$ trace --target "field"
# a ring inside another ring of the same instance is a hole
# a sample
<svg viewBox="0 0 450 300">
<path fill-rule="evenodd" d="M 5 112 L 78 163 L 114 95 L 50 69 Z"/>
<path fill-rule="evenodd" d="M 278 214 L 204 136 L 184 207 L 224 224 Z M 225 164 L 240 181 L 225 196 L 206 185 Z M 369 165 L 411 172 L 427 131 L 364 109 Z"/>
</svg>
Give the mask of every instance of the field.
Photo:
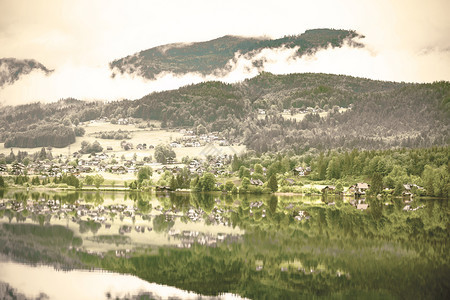
<svg viewBox="0 0 450 300">
<path fill-rule="evenodd" d="M 145 144 L 155 146 L 159 144 L 167 144 L 183 136 L 183 134 L 177 131 L 164 130 L 158 129 L 143 129 L 139 128 L 134 125 L 122 125 L 112 124 L 105 122 L 93 121 L 82 126 L 87 131 L 83 137 L 77 137 L 75 143 L 63 148 L 53 148 L 52 153 L 54 157 L 59 155 L 66 156 L 80 150 L 82 141 L 86 141 L 90 143 L 98 141 L 109 156 L 120 158 L 124 155 L 126 159 L 132 158 L 135 153 L 139 160 L 150 155 L 154 157 L 154 149 L 138 150 L 134 148 L 139 144 Z M 232 154 L 238 154 L 245 151 L 245 146 L 240 145 L 236 146 L 229 146 L 208 145 L 200 147 L 188 147 L 174 148 L 177 157 L 177 161 L 181 161 L 184 156 L 194 157 L 203 157 L 207 155 Z M 96 134 L 100 132 L 115 131 L 119 130 L 131 132 L 132 138 L 125 141 L 133 144 L 134 149 L 126 151 L 121 148 L 120 144 L 122 140 L 107 139 L 95 138 Z M 41 147 L 35 148 L 17 148 L 13 148 L 15 154 L 19 151 L 25 151 L 31 154 L 40 151 Z M 0 153 L 7 155 L 11 152 L 11 148 L 5 148 L 3 143 L 0 143 Z M 107 150 L 107 147 L 112 147 L 113 150 Z"/>
<path fill-rule="evenodd" d="M 294 119 L 298 122 L 303 120 L 304 118 L 308 113 L 299 113 L 291 115 L 292 114 L 286 113 L 280 113 L 281 116 L 285 119 L 289 119 L 294 120 Z M 328 116 L 329 112 L 325 111 L 326 112 L 320 112 L 319 115 L 322 118 L 324 118 Z M 341 108 L 340 107 L 339 112 L 342 113 L 349 109 L 347 108 Z"/>
</svg>

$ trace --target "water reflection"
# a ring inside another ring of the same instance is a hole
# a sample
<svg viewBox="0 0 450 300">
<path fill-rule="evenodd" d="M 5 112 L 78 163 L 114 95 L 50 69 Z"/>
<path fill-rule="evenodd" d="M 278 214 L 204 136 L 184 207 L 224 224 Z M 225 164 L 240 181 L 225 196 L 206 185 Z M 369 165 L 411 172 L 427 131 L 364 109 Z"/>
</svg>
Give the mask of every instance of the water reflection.
<svg viewBox="0 0 450 300">
<path fill-rule="evenodd" d="M 30 299 L 65 299 L 67 300 L 92 299 L 197 299 L 201 298 L 208 299 L 212 298 L 172 287 L 147 282 L 134 276 L 107 272 L 97 270 L 91 271 L 76 270 L 68 271 L 58 270 L 54 268 L 46 266 L 39 266 L 35 267 L 9 261 L 7 262 L 0 262 L 0 287 L 2 281 L 8 283 L 9 289 L 3 295 L 0 288 L 0 295 L 2 299 L 12 298 L 11 294 L 20 299 L 26 297 Z M 231 294 L 219 295 L 219 299 L 241 299 L 241 297 Z M 3 284 L 5 289 L 6 284 Z"/>
<path fill-rule="evenodd" d="M 119 193 L 27 193 L 7 192 L 0 203 L 0 252 L 15 260 L 35 264 L 47 264 L 70 269 L 100 268 L 125 274 L 132 274 L 149 282 L 168 285 L 202 294 L 211 295 L 232 292 L 248 298 L 309 298 L 313 297 L 360 298 L 448 298 L 449 291 L 446 278 L 450 278 L 448 199 L 427 199 L 410 201 L 409 199 L 357 199 L 262 195 Z"/>
</svg>

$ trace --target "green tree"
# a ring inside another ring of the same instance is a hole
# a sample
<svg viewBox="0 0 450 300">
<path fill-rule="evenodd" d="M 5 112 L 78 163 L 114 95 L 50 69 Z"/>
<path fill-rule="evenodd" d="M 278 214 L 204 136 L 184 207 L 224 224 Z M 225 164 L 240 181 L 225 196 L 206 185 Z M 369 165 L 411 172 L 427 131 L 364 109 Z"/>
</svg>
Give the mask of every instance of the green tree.
<svg viewBox="0 0 450 300">
<path fill-rule="evenodd" d="M 242 162 L 241 161 L 235 153 L 233 156 L 233 157 L 232 161 L 231 166 L 233 172 L 238 171 L 241 166 Z"/>
<path fill-rule="evenodd" d="M 343 190 L 343 186 L 341 182 L 338 182 L 336 185 L 336 193 L 338 194 L 342 194 L 344 189 Z"/>
<path fill-rule="evenodd" d="M 97 153 L 103 151 L 103 148 L 98 141 L 93 142 L 95 143 L 90 144 L 90 143 L 86 141 L 82 141 L 81 146 L 80 152 L 85 154 L 92 153 Z"/>
<path fill-rule="evenodd" d="M 382 192 L 383 188 L 383 178 L 380 172 L 375 172 L 372 177 L 372 179 L 370 189 L 370 193 L 373 195 L 377 195 Z"/>
<path fill-rule="evenodd" d="M 225 190 L 229 192 L 232 191 L 235 186 L 233 182 L 231 181 L 227 181 L 225 184 Z"/>
<path fill-rule="evenodd" d="M 327 179 L 339 179 L 340 177 L 341 171 L 341 167 L 339 161 L 337 157 L 333 157 L 329 163 L 326 171 L 326 175 Z"/>
<path fill-rule="evenodd" d="M 140 168 L 137 175 L 138 181 L 140 183 L 142 183 L 143 180 L 150 179 L 151 175 L 152 177 L 153 170 L 149 167 L 145 166 L 145 167 Z"/>
<path fill-rule="evenodd" d="M 94 184 L 97 187 L 95 188 L 99 188 L 100 186 L 104 181 L 104 180 L 103 176 L 102 176 L 98 174 L 94 176 L 93 180 Z"/>
<path fill-rule="evenodd" d="M 278 185 L 277 181 L 276 176 L 274 173 L 272 176 L 271 175 L 268 181 L 268 187 L 272 192 L 276 192 L 278 189 Z"/>
<path fill-rule="evenodd" d="M 87 175 L 84 180 L 87 186 L 88 185 L 92 185 L 94 182 L 94 177 L 90 175 Z"/>
<path fill-rule="evenodd" d="M 396 186 L 395 184 L 394 195 L 396 196 L 400 196 L 402 194 L 404 187 L 402 183 L 401 182 L 397 182 Z"/>
<path fill-rule="evenodd" d="M 174 178 L 173 174 L 170 180 L 170 188 L 173 192 L 174 191 L 178 188 L 178 183 L 175 177 Z"/>
<path fill-rule="evenodd" d="M 283 172 L 289 172 L 291 169 L 290 165 L 290 161 L 288 157 L 287 156 L 282 159 L 280 165 L 281 163 L 281 166 L 280 171 Z"/>
<path fill-rule="evenodd" d="M 4 179 L 1 175 L 0 178 L 0 188 L 5 188 L 6 186 L 4 180 Z"/>
<path fill-rule="evenodd" d="M 241 188 L 246 190 L 247 189 L 248 189 L 250 185 L 250 181 L 249 178 L 245 177 L 243 179 L 242 177 Z"/>
<path fill-rule="evenodd" d="M 278 161 L 274 162 L 269 166 L 269 167 L 267 171 L 267 177 L 269 178 L 273 175 L 277 174 L 277 173 L 281 172 L 282 166 L 281 168 L 281 163 Z"/>
<path fill-rule="evenodd" d="M 239 169 L 239 176 L 242 180 L 243 177 L 250 177 L 250 170 L 244 166 L 241 166 Z"/>
<path fill-rule="evenodd" d="M 202 191 L 213 191 L 215 188 L 216 179 L 214 175 L 211 173 L 206 173 L 200 178 L 199 183 L 200 186 Z"/>
<path fill-rule="evenodd" d="M 255 164 L 254 167 L 254 171 L 255 173 L 263 175 L 263 166 L 260 164 Z"/>
<path fill-rule="evenodd" d="M 174 151 L 169 145 L 160 144 L 155 147 L 155 158 L 158 163 L 166 164 L 168 159 L 175 159 L 176 157 L 176 155 Z"/>
<path fill-rule="evenodd" d="M 39 155 L 39 159 L 41 160 L 45 160 L 47 158 L 47 154 L 45 148 L 46 147 L 42 147 L 40 152 Z"/>
<path fill-rule="evenodd" d="M 36 176 L 32 178 L 31 183 L 33 185 L 40 185 L 40 181 L 38 177 L 39 176 Z"/>
</svg>

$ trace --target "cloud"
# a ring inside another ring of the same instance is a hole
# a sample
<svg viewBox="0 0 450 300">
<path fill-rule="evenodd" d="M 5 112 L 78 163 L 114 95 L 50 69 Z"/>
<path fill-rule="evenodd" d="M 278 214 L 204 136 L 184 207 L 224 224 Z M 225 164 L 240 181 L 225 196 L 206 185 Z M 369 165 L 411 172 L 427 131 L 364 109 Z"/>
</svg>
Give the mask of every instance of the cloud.
<svg viewBox="0 0 450 300">
<path fill-rule="evenodd" d="M 279 74 L 298 72 L 319 72 L 351 75 L 383 80 L 426 82 L 437 80 L 450 80 L 450 48 L 448 12 L 450 8 L 450 0 L 381 0 L 371 1 L 349 0 L 320 0 L 314 1 L 292 0 L 279 0 L 219 1 L 197 0 L 187 1 L 137 0 L 130 3 L 117 0 L 80 1 L 60 0 L 1 0 L 0 8 L 0 57 L 31 58 L 56 71 L 48 77 L 38 72 L 32 72 L 15 83 L 0 90 L 0 103 L 15 104 L 38 101 L 53 101 L 66 97 L 109 100 L 126 98 L 135 99 L 154 91 L 177 88 L 182 85 L 209 80 L 221 80 L 227 82 L 236 82 L 256 75 L 263 70 Z M 180 76 L 164 73 L 151 83 L 140 78 L 121 76 L 112 79 L 107 64 L 111 61 L 151 47 L 172 43 L 205 41 L 225 35 L 264 36 L 275 38 L 298 33 L 314 28 L 335 28 L 355 30 L 366 36 L 363 50 L 349 47 L 321 50 L 311 57 L 291 58 L 292 49 L 265 50 L 252 56 L 236 54 L 235 59 L 229 62 L 228 69 L 206 77 L 193 73 Z"/>
<path fill-rule="evenodd" d="M 125 99 L 136 99 L 154 91 L 159 91 L 177 88 L 195 81 L 200 82 L 201 78 L 197 79 L 191 76 L 177 77 L 171 74 L 164 74 L 154 81 L 147 81 L 142 78 L 125 75 L 118 75 L 114 78 L 111 78 L 111 72 L 107 66 L 101 67 L 70 65 L 71 64 L 62 66 L 54 71 L 50 76 L 46 76 L 40 72 L 33 72 L 28 75 L 23 77 L 13 85 L 9 85 L 0 90 L 0 103 L 4 105 L 16 105 L 38 101 L 45 102 L 53 102 L 63 98 L 67 98 L 71 97 L 82 100 L 102 100 L 107 101 Z"/>
<path fill-rule="evenodd" d="M 155 80 L 147 80 L 141 77 L 125 74 L 111 77 L 111 70 L 106 66 L 84 66 L 69 64 L 64 65 L 54 71 L 51 75 L 47 76 L 40 72 L 32 72 L 28 75 L 24 76 L 14 84 L 7 86 L 0 90 L 0 103 L 6 105 L 15 105 L 39 101 L 46 102 L 51 102 L 70 97 L 83 100 L 99 100 L 108 101 L 124 99 L 138 99 L 150 93 L 178 88 L 185 85 L 214 80 L 230 83 L 239 82 L 258 75 L 262 71 L 278 74 L 301 73 L 307 72 L 341 74 L 380 80 L 415 82 L 428 82 L 437 81 L 443 78 L 450 78 L 450 52 L 445 49 L 430 49 L 420 52 L 415 52 L 399 49 L 390 49 L 383 51 L 375 51 L 369 47 L 359 48 L 353 47 L 347 43 L 341 48 L 330 48 L 318 50 L 315 54 L 299 57 L 295 54 L 299 48 L 286 48 L 264 49 L 260 51 L 245 54 L 237 53 L 224 69 L 218 70 L 213 74 L 205 76 L 199 73 L 190 73 L 179 75 L 168 72 L 160 73 Z"/>
</svg>

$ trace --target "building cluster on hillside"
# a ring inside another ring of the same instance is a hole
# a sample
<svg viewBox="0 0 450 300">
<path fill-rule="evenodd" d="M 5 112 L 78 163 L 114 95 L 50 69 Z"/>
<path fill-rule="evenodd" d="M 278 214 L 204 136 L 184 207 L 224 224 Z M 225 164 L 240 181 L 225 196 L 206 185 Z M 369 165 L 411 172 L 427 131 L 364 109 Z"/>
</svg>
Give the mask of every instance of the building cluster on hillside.
<svg viewBox="0 0 450 300">
<path fill-rule="evenodd" d="M 197 135 L 191 130 L 180 129 L 180 133 L 184 135 L 173 142 L 169 145 L 173 148 L 190 147 L 199 147 L 204 146 L 209 144 L 213 144 L 221 146 L 228 146 L 231 144 L 228 140 L 221 136 L 219 132 L 213 132 L 206 134 L 201 134 Z"/>
</svg>

